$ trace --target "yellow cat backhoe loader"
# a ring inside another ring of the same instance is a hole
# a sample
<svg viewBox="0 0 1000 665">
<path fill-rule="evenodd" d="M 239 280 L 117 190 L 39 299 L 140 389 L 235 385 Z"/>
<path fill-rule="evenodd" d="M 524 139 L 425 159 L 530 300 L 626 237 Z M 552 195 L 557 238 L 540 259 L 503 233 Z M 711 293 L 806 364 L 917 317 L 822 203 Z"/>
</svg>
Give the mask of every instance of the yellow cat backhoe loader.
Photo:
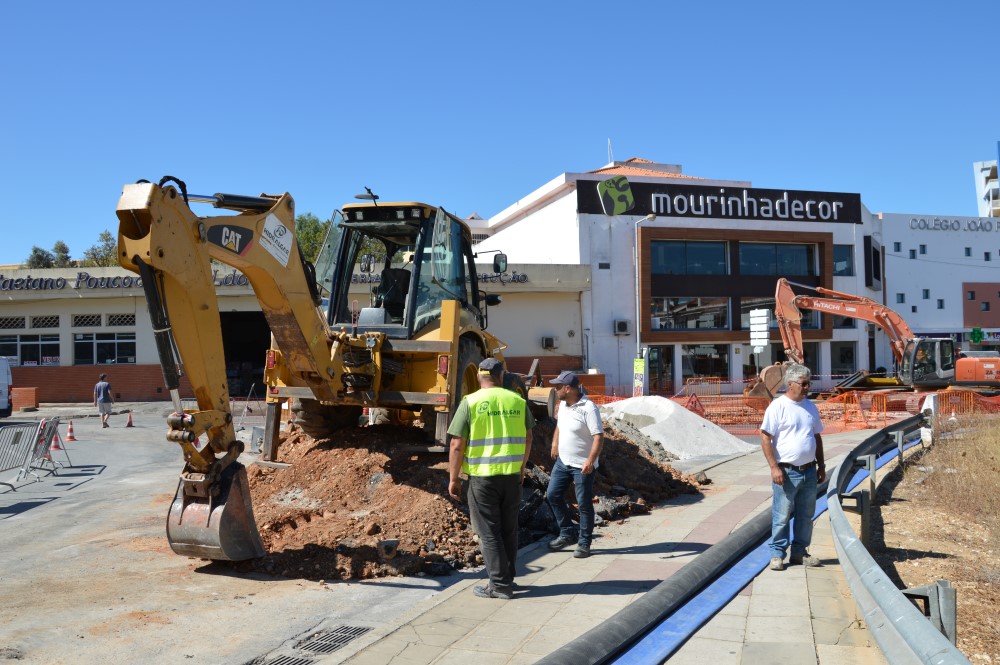
<svg viewBox="0 0 1000 665">
<path fill-rule="evenodd" d="M 294 203 L 291 196 L 189 195 L 183 182 L 168 176 L 156 184 L 144 180 L 124 187 L 117 209 L 119 263 L 141 276 L 165 381 L 176 411 L 168 419 L 167 439 L 181 445 L 185 463 L 167 521 L 168 540 L 175 553 L 221 560 L 245 560 L 265 554 L 254 519 L 245 469 L 238 460 L 244 446 L 235 436 L 226 376 L 220 318 L 211 264 L 212 259 L 235 267 L 248 278 L 273 335 L 265 363 L 267 406 L 263 462 L 277 462 L 282 403 L 290 402 L 304 431 L 317 437 L 328 436 L 338 428 L 357 424 L 364 406 L 398 422 L 420 422 L 435 439 L 443 442 L 450 419 L 462 396 L 477 389 L 477 364 L 486 357 L 502 358 L 503 342 L 486 332 L 487 306 L 499 304 L 499 297 L 480 292 L 468 226 L 442 209 L 420 203 L 365 203 L 346 206 L 336 214 L 316 267 L 302 259 L 295 235 Z M 179 389 L 182 374 L 191 382 L 198 409 L 182 410 Z M 362 303 L 348 291 L 357 274 L 373 287 Z M 208 203 L 230 213 L 201 218 L 190 209 L 192 202 Z M 528 396 L 521 377 L 508 373 L 506 386 Z M 506 271 L 506 255 L 494 255 L 494 271 Z"/>
</svg>

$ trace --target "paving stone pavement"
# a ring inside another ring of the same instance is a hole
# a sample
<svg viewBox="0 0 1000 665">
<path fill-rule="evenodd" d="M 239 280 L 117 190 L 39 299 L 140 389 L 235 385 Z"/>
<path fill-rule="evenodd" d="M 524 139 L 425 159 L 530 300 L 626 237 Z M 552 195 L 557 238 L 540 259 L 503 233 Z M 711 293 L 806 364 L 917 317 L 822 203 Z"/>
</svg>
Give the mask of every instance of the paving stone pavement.
<svg viewBox="0 0 1000 665">
<path fill-rule="evenodd" d="M 712 481 L 701 496 L 680 496 L 650 513 L 597 530 L 591 558 L 574 560 L 571 549 L 550 553 L 542 541 L 520 550 L 518 589 L 512 601 L 475 598 L 471 588 L 479 580 L 466 580 L 426 600 L 389 625 L 378 628 L 315 663 L 364 665 L 531 664 L 608 619 L 760 512 L 770 510 L 771 492 L 766 460 L 759 451 L 709 466 L 705 472 Z M 826 513 L 816 520 L 811 551 L 823 564 L 815 569 L 791 566 L 780 572 L 764 570 L 670 657 L 670 663 L 690 664 L 868 665 L 886 662 L 859 615 L 833 547 Z M 824 436 L 829 473 L 845 453 L 872 433 L 867 431 Z"/>
</svg>

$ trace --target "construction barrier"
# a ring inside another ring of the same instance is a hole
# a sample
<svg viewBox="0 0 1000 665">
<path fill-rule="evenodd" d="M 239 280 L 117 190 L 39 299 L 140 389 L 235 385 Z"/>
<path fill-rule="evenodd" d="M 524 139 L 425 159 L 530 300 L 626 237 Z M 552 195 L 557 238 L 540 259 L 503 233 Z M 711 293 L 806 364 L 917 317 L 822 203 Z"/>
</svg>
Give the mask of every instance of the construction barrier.
<svg viewBox="0 0 1000 665">
<path fill-rule="evenodd" d="M 0 428 L 0 473 L 5 473 L 9 471 L 18 470 L 17 475 L 8 481 L 0 479 L 0 484 L 9 486 L 12 490 L 16 489 L 14 482 L 19 481 L 25 472 L 25 467 L 30 458 L 39 434 L 39 422 L 9 424 Z"/>
<path fill-rule="evenodd" d="M 49 474 L 56 474 L 57 465 L 63 465 L 53 460 L 51 456 L 51 449 L 59 450 L 65 455 L 68 464 L 72 465 L 67 451 L 61 445 L 61 440 L 58 433 L 59 417 L 48 420 L 42 419 L 39 424 L 39 431 L 34 448 L 23 469 L 23 475 L 29 474 L 39 478 L 33 470 L 43 471 Z"/>
</svg>

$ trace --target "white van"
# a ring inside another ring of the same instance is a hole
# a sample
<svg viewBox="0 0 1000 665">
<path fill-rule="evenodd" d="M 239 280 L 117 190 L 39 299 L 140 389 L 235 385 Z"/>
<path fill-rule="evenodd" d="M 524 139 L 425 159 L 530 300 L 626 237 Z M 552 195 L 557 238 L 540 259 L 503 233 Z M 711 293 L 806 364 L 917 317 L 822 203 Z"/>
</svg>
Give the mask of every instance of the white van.
<svg viewBox="0 0 1000 665">
<path fill-rule="evenodd" d="M 6 357 L 0 357 L 0 417 L 9 417 L 12 413 L 12 376 L 9 363 Z"/>
</svg>

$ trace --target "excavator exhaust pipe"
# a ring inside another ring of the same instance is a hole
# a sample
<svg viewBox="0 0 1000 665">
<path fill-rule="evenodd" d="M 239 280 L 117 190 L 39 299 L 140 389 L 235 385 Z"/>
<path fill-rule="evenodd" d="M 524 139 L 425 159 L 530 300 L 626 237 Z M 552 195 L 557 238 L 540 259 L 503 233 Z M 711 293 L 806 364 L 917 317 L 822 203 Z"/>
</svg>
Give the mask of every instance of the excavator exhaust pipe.
<svg viewBox="0 0 1000 665">
<path fill-rule="evenodd" d="M 246 471 L 242 464 L 232 463 L 223 471 L 215 485 L 219 490 L 216 496 L 200 497 L 185 495 L 185 482 L 181 480 L 168 514 L 167 529 L 168 542 L 176 554 L 215 560 L 240 561 L 263 557 L 266 553 L 254 519 Z"/>
</svg>

